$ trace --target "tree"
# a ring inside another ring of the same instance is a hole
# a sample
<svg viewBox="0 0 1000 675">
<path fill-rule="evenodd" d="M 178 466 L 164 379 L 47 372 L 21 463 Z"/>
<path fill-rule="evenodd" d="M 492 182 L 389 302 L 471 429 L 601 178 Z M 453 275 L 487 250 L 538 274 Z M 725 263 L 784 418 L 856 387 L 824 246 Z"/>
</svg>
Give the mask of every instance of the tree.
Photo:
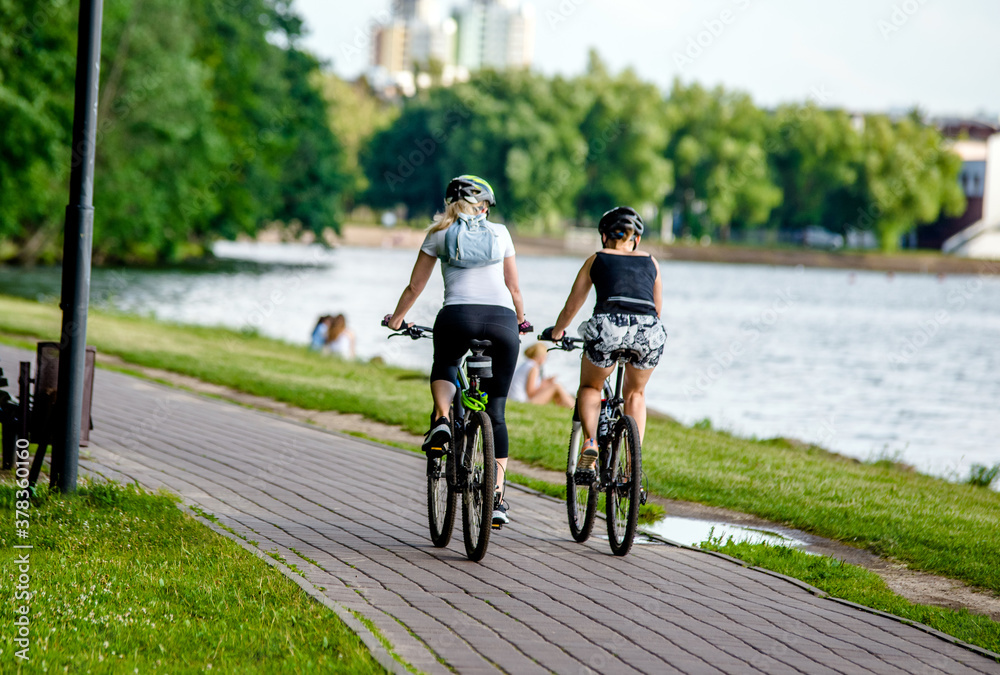
<svg viewBox="0 0 1000 675">
<path fill-rule="evenodd" d="M 940 132 L 909 116 L 894 123 L 882 114 L 866 117 L 863 135 L 863 156 L 860 169 L 865 205 L 859 211 L 859 222 L 873 224 L 881 249 L 887 252 L 898 250 L 901 237 L 920 223 L 934 222 L 942 212 L 956 216 L 965 209 L 965 199 L 957 179 L 961 166 L 961 158 L 944 146 Z"/>
<path fill-rule="evenodd" d="M 772 212 L 771 223 L 780 228 L 797 229 L 816 224 L 844 234 L 851 228 L 850 217 L 860 205 L 856 185 L 859 177 L 862 152 L 862 139 L 851 116 L 842 110 L 824 111 L 813 104 L 801 105 L 794 104 L 780 107 L 774 114 L 766 147 L 776 177 L 783 194 L 783 202 Z"/>
<path fill-rule="evenodd" d="M 579 109 L 571 105 L 576 88 L 561 78 L 550 79 L 525 71 L 480 71 L 468 82 L 448 88 L 435 88 L 403 103 L 402 111 L 392 126 L 376 134 L 362 159 L 370 184 L 364 199 L 374 207 L 388 207 L 403 203 L 412 213 L 428 216 L 440 208 L 444 186 L 451 177 L 465 173 L 479 174 L 491 182 L 498 196 L 496 215 L 521 226 L 549 223 L 572 211 L 574 199 L 583 184 L 583 171 L 578 159 L 587 155 L 586 143 L 579 132 Z"/>
<path fill-rule="evenodd" d="M 187 29 L 193 18 L 185 5 L 167 0 L 146 0 L 136 3 L 119 1 L 106 3 L 101 72 L 106 73 L 100 93 L 95 178 L 94 262 L 100 264 L 115 261 L 150 264 L 160 260 L 170 261 L 202 253 L 190 235 L 218 208 L 218 201 L 207 202 L 195 218 L 184 218 L 181 209 L 195 200 L 202 187 L 212 179 L 212 168 L 223 140 L 212 120 L 213 98 L 207 86 L 211 74 L 194 56 L 195 36 Z"/>
<path fill-rule="evenodd" d="M 55 238 L 64 221 L 65 206 L 68 202 L 68 178 L 75 70 L 75 44 L 76 18 L 67 4 L 0 0 L 0 111 L 0 212 L 0 258 L 31 262 L 38 258 L 52 260 L 57 254 L 56 247 L 48 245 L 48 241 Z"/>
<path fill-rule="evenodd" d="M 667 105 L 666 116 L 672 136 L 664 154 L 674 165 L 675 188 L 667 197 L 667 205 L 680 210 L 684 226 L 697 236 L 713 225 L 718 226 L 722 238 L 727 239 L 731 226 L 752 227 L 766 223 L 772 209 L 781 203 L 782 194 L 771 178 L 765 150 L 766 120 L 763 112 L 754 106 L 749 96 L 717 88 L 709 91 L 696 84 L 686 87 L 675 80 Z M 703 208 L 708 223 L 697 215 Z"/>
<path fill-rule="evenodd" d="M 316 231 L 337 226 L 341 195 L 347 184 L 342 150 L 327 126 L 327 108 L 315 84 L 318 62 L 295 47 L 302 23 L 285 2 L 274 0 L 234 0 L 223 3 L 202 3 L 191 0 L 109 0 L 105 3 L 95 182 L 94 259 L 96 263 L 173 261 L 203 253 L 203 245 L 216 237 L 231 237 L 275 219 L 295 220 Z M 31 3 L 22 10 L 10 0 L 0 0 L 0 113 L 5 121 L 0 127 L 0 260 L 16 255 L 22 262 L 58 258 L 65 203 L 74 87 L 76 15 L 72 3 Z"/>
<path fill-rule="evenodd" d="M 427 215 L 441 208 L 444 184 L 449 177 L 441 164 L 441 145 L 446 139 L 445 131 L 432 120 L 436 104 L 425 101 L 411 101 L 406 104 L 392 125 L 376 133 L 367 147 L 362 150 L 361 161 L 369 185 L 363 197 L 366 203 L 376 208 L 393 208 L 402 203 L 412 212 Z"/>
<path fill-rule="evenodd" d="M 323 73 L 321 82 L 322 92 L 329 110 L 328 123 L 333 133 L 343 148 L 344 154 L 344 169 L 347 174 L 347 183 L 344 196 L 348 207 L 368 189 L 369 182 L 361 165 L 361 151 L 370 144 L 375 134 L 390 126 L 399 114 L 399 109 L 383 102 L 377 97 L 363 77 L 353 83 L 347 82 L 331 73 Z"/>
<path fill-rule="evenodd" d="M 579 127 L 588 146 L 585 162 L 586 181 L 576 201 L 577 220 L 587 215 L 594 221 L 606 210 L 618 205 L 631 205 L 637 208 L 647 205 L 659 206 L 672 188 L 672 165 L 664 155 L 669 135 L 662 96 L 656 86 L 642 82 L 630 68 L 614 78 L 609 74 L 596 53 L 592 51 L 587 73 L 578 81 L 592 99 Z"/>
</svg>

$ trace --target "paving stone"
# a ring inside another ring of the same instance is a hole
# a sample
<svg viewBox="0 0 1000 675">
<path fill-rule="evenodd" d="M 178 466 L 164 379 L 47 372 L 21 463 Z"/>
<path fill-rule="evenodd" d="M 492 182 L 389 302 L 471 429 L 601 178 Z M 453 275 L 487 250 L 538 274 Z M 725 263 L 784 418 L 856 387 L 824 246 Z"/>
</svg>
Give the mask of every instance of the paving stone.
<svg viewBox="0 0 1000 675">
<path fill-rule="evenodd" d="M 427 535 L 423 461 L 413 454 L 298 424 L 248 409 L 99 369 L 95 379 L 92 445 L 81 454 L 81 472 L 173 491 L 267 551 L 277 551 L 331 598 L 369 617 L 403 657 L 426 673 L 460 672 L 657 673 L 1000 673 L 998 663 L 912 627 L 814 596 L 787 581 L 696 551 L 661 545 L 637 545 L 625 559 L 611 556 L 607 541 L 596 536 L 582 545 L 570 540 L 562 504 L 510 487 L 512 525 L 492 534 L 488 557 L 479 565 L 465 559 L 460 520 L 448 548 L 433 548 Z M 29 353 L 0 346 L 0 361 L 34 360 Z M 594 535 L 604 534 L 604 521 L 597 522 Z"/>
</svg>

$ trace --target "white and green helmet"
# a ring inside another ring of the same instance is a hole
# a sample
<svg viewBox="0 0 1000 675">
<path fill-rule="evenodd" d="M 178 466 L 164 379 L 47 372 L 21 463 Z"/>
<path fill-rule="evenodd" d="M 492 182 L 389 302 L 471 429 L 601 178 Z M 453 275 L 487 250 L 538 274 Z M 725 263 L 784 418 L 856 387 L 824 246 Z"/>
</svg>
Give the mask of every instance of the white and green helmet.
<svg viewBox="0 0 1000 675">
<path fill-rule="evenodd" d="M 472 204 L 486 202 L 492 207 L 496 205 L 495 195 L 491 186 L 486 180 L 474 175 L 463 175 L 452 179 L 446 189 L 445 204 L 451 204 L 461 199 Z"/>
</svg>

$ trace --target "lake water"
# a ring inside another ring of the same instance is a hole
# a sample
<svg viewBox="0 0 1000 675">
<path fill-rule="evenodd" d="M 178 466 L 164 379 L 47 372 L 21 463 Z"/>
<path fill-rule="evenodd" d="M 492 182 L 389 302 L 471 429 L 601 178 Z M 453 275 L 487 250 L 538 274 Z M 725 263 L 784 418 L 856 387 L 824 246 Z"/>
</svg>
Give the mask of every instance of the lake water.
<svg viewBox="0 0 1000 675">
<path fill-rule="evenodd" d="M 666 352 L 647 390 L 648 404 L 689 424 L 705 419 L 740 436 L 799 438 L 860 459 L 887 457 L 911 463 L 923 472 L 965 478 L 971 465 L 1000 463 L 1000 278 L 898 274 L 758 266 L 671 262 L 661 264 L 664 288 L 664 321 L 669 334 Z M 306 344 L 318 314 L 344 312 L 358 337 L 358 355 L 429 371 L 430 341 L 388 340 L 379 319 L 392 310 L 408 277 L 416 254 L 409 250 L 346 248 L 328 251 L 319 247 L 224 243 L 216 251 L 221 256 L 256 260 L 258 264 L 241 264 L 210 272 L 94 270 L 92 303 L 175 321 L 250 329 L 295 343 Z M 583 257 L 519 256 L 518 263 L 528 317 L 539 330 L 555 320 Z M 53 300 L 59 289 L 59 270 L 0 270 L 0 292 Z M 408 318 L 420 324 L 431 324 L 442 299 L 441 275 L 437 271 Z M 545 369 L 575 390 L 579 356 L 553 351 Z M 592 300 L 575 320 L 574 327 L 588 316 Z"/>
</svg>

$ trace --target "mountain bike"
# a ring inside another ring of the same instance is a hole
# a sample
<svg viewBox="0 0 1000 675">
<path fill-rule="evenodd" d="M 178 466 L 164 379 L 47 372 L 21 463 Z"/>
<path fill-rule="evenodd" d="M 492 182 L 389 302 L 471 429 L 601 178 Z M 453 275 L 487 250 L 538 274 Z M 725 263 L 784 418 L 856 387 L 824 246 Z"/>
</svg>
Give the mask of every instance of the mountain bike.
<svg viewBox="0 0 1000 675">
<path fill-rule="evenodd" d="M 427 452 L 427 471 L 428 520 L 432 543 L 437 547 L 446 547 L 451 539 L 455 516 L 457 495 L 462 494 L 463 535 L 467 557 L 473 561 L 479 561 L 485 556 L 490 537 L 496 476 L 496 465 L 491 421 L 485 410 L 488 395 L 480 389 L 481 381 L 492 377 L 492 360 L 483 352 L 492 344 L 487 340 L 471 340 L 470 345 L 471 352 L 458 372 L 457 390 L 450 407 L 451 441 L 439 452 Z M 389 337 L 406 336 L 414 340 L 433 337 L 433 328 L 405 324 L 400 330 L 392 332 Z"/>
<path fill-rule="evenodd" d="M 627 555 L 632 545 L 637 527 L 639 507 L 647 501 L 642 470 L 640 435 L 635 420 L 625 413 L 622 392 L 626 364 L 636 356 L 631 351 L 623 350 L 611 354 L 617 362 L 613 386 L 610 377 L 604 382 L 597 437 L 599 456 L 595 471 L 579 471 L 576 467 L 585 440 L 578 408 L 574 408 L 573 419 L 567 458 L 566 481 L 566 501 L 570 532 L 575 541 L 583 543 L 591 536 L 599 494 L 604 493 L 608 536 L 612 552 L 619 556 Z M 584 340 L 563 336 L 550 348 L 571 351 L 582 348 Z"/>
</svg>

